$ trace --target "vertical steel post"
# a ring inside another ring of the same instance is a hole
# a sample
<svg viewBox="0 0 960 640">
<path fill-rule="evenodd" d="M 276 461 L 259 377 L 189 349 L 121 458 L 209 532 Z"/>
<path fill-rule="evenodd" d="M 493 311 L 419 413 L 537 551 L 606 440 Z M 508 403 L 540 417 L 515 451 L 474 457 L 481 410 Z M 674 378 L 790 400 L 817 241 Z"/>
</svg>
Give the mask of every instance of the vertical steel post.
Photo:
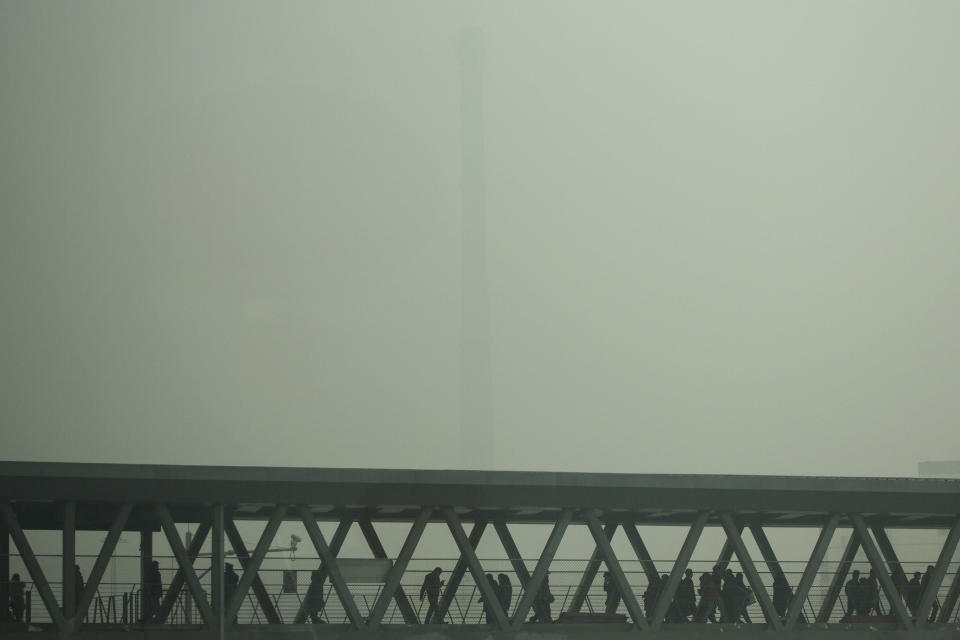
<svg viewBox="0 0 960 640">
<path fill-rule="evenodd" d="M 67 634 L 77 627 L 75 619 L 76 612 L 77 594 L 75 588 L 76 540 L 76 502 L 68 502 L 63 505 L 62 546 L 62 608 Z"/>
<path fill-rule="evenodd" d="M 212 515 L 212 543 L 211 566 L 211 592 L 216 615 L 216 621 L 219 639 L 224 640 L 226 629 L 224 581 L 225 562 L 224 535 L 224 504 L 214 504 Z"/>
<path fill-rule="evenodd" d="M 10 558 L 9 532 L 5 523 L 0 519 L 0 603 L 9 603 Z M 5 606 L 0 606 L 0 622 L 6 621 L 10 619 L 9 612 L 9 608 Z"/>
<path fill-rule="evenodd" d="M 139 531 L 140 543 L 140 588 L 141 598 L 145 598 L 148 588 L 148 581 L 151 571 L 153 559 L 153 532 L 148 527 Z M 158 613 L 158 611 L 149 611 L 150 615 L 155 619 Z M 143 617 L 145 618 L 148 612 L 144 605 Z"/>
<path fill-rule="evenodd" d="M 192 625 L 192 609 L 194 601 L 193 597 L 188 597 L 183 600 L 183 616 L 184 624 Z M 188 556 L 192 564 L 195 560 L 199 552 L 190 555 L 190 550 L 194 542 L 194 534 L 189 530 L 189 524 L 187 530 L 184 535 L 184 543 L 188 551 Z M 178 577 L 181 578 L 180 589 L 182 589 L 182 573 L 179 569 L 176 575 L 175 573 L 174 582 Z M 203 533 L 203 537 L 205 538 L 210 529 L 208 524 Z M 167 590 L 167 596 L 170 596 L 173 589 L 172 583 Z M 200 524 L 196 536 L 200 536 L 200 530 L 204 525 Z M 176 602 L 176 593 L 171 599 L 171 603 Z M 166 618 L 166 613 L 159 622 L 164 622 Z M 163 604 L 161 604 L 161 611 L 163 608 Z"/>
</svg>

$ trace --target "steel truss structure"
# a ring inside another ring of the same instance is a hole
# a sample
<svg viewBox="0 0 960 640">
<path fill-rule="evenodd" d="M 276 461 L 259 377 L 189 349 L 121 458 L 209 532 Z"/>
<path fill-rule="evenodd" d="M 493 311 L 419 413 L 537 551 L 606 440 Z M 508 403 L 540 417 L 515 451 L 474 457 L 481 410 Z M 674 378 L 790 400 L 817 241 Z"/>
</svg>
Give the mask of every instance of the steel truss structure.
<svg viewBox="0 0 960 640">
<path fill-rule="evenodd" d="M 935 623 L 926 622 L 960 541 L 960 481 L 922 479 L 643 475 L 502 472 L 153 466 L 7 462 L 0 464 L 0 598 L 7 602 L 11 538 L 52 622 L 48 631 L 61 637 L 118 634 L 181 635 L 216 638 L 299 630 L 313 635 L 406 637 L 430 632 L 443 637 L 542 634 L 563 637 L 633 633 L 700 634 L 735 626 L 738 633 L 868 633 L 863 625 L 828 624 L 857 551 L 864 551 L 890 604 L 894 620 L 868 627 L 881 634 L 958 633 L 951 621 L 960 589 L 960 572 L 954 571 Z M 177 573 L 167 588 L 153 625 L 106 630 L 82 624 L 123 531 L 140 531 L 142 571 L 150 566 L 153 533 L 161 530 L 176 559 Z M 688 625 L 664 623 L 702 532 L 708 527 L 721 527 L 727 539 L 716 562 L 724 568 L 735 555 L 763 613 L 764 622 L 748 625 Z M 284 624 L 258 573 L 281 522 L 301 521 L 347 618 L 347 624 L 306 625 L 305 603 L 290 624 Z M 622 597 L 627 623 L 544 625 L 526 622 L 565 532 L 572 526 L 586 526 L 596 546 L 566 611 L 579 612 L 603 564 Z M 423 625 L 400 583 L 429 522 L 444 522 L 461 554 L 439 598 L 438 617 L 443 620 L 468 572 L 490 610 L 493 625 Z M 351 526 L 358 525 L 374 558 L 388 558 L 374 525 L 380 522 L 409 522 L 409 530 L 372 607 L 363 614 L 337 561 Z M 771 592 L 742 538 L 749 530 L 770 574 L 783 572 L 764 531 L 772 527 L 816 527 L 820 533 L 783 616 L 775 610 Z M 649 581 L 661 576 L 637 526 L 664 525 L 684 528 L 685 538 L 656 600 L 644 611 L 610 542 L 621 528 Z M 75 535 L 80 530 L 106 531 L 106 536 L 81 594 L 66 580 L 59 602 L 25 533 L 32 530 L 61 531 L 64 575 L 70 575 L 76 559 Z M 896 586 L 906 578 L 887 529 L 939 529 L 948 532 L 926 590 L 911 616 Z M 500 540 L 523 591 L 512 612 L 503 608 L 475 550 L 489 527 Z M 814 620 L 801 610 L 838 527 L 853 531 Z M 532 572 L 521 558 L 509 526 L 523 523 L 549 524 L 552 528 Z M 186 588 L 203 624 L 189 627 L 166 624 L 173 606 Z M 238 625 L 232 621 L 251 592 L 263 615 L 263 626 Z M 209 599 L 193 566 L 208 538 L 212 549 Z M 266 524 L 254 549 L 248 550 L 237 529 L 237 520 L 259 520 Z M 243 571 L 229 599 L 223 570 L 228 542 Z M 200 523 L 189 545 L 181 538 L 177 523 Z M 404 625 L 386 624 L 383 616 L 393 604 L 403 617 Z M 328 542 L 317 522 L 337 522 L 337 529 Z"/>
</svg>

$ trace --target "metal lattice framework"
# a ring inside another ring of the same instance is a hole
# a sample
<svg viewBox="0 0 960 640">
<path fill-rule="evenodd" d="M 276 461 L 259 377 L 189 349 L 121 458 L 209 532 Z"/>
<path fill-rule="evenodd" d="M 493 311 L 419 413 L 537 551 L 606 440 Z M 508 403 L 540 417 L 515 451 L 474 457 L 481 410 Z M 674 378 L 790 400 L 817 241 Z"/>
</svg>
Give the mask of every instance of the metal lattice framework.
<svg viewBox="0 0 960 640">
<path fill-rule="evenodd" d="M 563 635 L 616 633 L 703 632 L 704 626 L 665 623 L 702 532 L 708 527 L 720 527 L 727 537 L 716 563 L 724 568 L 735 556 L 763 614 L 763 623 L 736 626 L 739 630 L 817 633 L 839 630 L 830 620 L 857 552 L 864 551 L 890 606 L 891 618 L 878 626 L 881 632 L 957 633 L 951 621 L 960 587 L 960 572 L 954 571 L 935 624 L 926 622 L 950 567 L 960 536 L 960 481 L 922 479 L 656 475 L 153 466 L 5 462 L 0 465 L 0 522 L 8 535 L 0 535 L 3 578 L 0 597 L 7 599 L 11 537 L 50 618 L 50 631 L 63 636 L 93 632 L 83 623 L 122 532 L 141 531 L 141 567 L 150 566 L 153 532 L 161 530 L 176 560 L 177 572 L 166 591 L 155 621 L 167 633 L 217 634 L 251 633 L 250 627 L 232 622 L 251 593 L 270 628 L 284 623 L 258 573 L 283 521 L 301 520 L 347 622 L 308 628 L 305 603 L 287 627 L 299 627 L 313 634 L 399 633 L 397 625 L 384 623 L 391 605 L 402 615 L 404 634 L 426 629 L 401 584 L 428 522 L 445 523 L 460 554 L 439 599 L 438 617 L 443 620 L 468 572 L 489 610 L 495 632 L 509 634 L 548 632 Z M 585 526 L 596 545 L 565 611 L 580 612 L 601 566 L 605 566 L 625 606 L 627 622 L 597 625 L 542 625 L 526 623 L 566 531 L 572 526 Z M 374 558 L 388 558 L 375 526 L 383 521 L 411 524 L 373 603 L 364 614 L 338 564 L 338 555 L 352 526 L 357 524 Z M 749 530 L 769 574 L 784 574 L 764 531 L 774 527 L 813 527 L 820 533 L 785 611 L 779 612 L 742 535 Z M 25 532 L 32 530 L 61 531 L 64 575 L 69 574 L 76 560 L 75 535 L 79 529 L 108 532 L 81 594 L 66 580 L 58 602 Z M 610 541 L 621 528 L 649 582 L 662 575 L 641 537 L 639 525 L 673 526 L 684 530 L 684 541 L 655 598 L 643 608 Z M 909 612 L 897 587 L 906 579 L 887 529 L 937 529 L 948 532 L 919 603 Z M 496 533 L 523 591 L 512 611 L 503 607 L 475 550 L 488 527 Z M 838 527 L 852 531 L 815 618 L 801 612 Z M 529 522 L 552 527 L 532 573 L 519 553 L 509 526 Z M 187 629 L 165 623 L 186 587 L 203 625 Z M 229 599 L 224 581 L 225 544 L 230 543 L 243 571 Z M 209 598 L 193 565 L 208 539 L 212 549 Z M 261 520 L 265 525 L 255 548 L 248 550 L 236 526 L 239 520 Z M 463 625 L 457 629 L 442 627 L 445 635 L 489 633 L 489 625 Z M 200 523 L 189 545 L 180 536 L 177 523 Z M 337 529 L 328 542 L 317 522 L 337 522 Z M 842 627 L 853 634 L 864 628 L 849 624 Z"/>
</svg>

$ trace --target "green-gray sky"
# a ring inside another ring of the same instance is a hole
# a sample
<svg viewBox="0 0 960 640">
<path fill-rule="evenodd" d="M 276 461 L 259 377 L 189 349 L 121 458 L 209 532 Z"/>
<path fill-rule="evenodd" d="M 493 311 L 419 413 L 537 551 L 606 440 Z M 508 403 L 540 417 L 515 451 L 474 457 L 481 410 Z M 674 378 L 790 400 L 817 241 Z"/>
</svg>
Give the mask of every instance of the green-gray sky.
<svg viewBox="0 0 960 640">
<path fill-rule="evenodd" d="M 0 459 L 338 466 L 459 467 L 460 99 L 457 42 L 465 26 L 484 31 L 487 211 L 495 468 L 577 470 L 912 475 L 920 459 L 958 457 L 960 354 L 960 179 L 958 2 L 935 2 L 386 2 L 0 2 Z"/>
</svg>

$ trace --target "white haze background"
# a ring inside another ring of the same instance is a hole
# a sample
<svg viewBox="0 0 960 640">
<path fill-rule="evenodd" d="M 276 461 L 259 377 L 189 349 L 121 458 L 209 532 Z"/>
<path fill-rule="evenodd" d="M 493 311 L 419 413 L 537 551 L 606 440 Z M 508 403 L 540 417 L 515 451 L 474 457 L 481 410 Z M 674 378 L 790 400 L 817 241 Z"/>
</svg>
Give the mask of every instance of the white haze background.
<svg viewBox="0 0 960 640">
<path fill-rule="evenodd" d="M 487 207 L 494 453 L 489 468 L 576 471 L 914 475 L 918 459 L 957 458 L 960 362 L 959 180 L 957 2 L 766 2 L 192 2 L 0 3 L 0 451 L 5 459 L 159 463 L 429 468 L 460 468 L 460 92 L 457 47 L 462 28 L 484 31 Z"/>
</svg>

